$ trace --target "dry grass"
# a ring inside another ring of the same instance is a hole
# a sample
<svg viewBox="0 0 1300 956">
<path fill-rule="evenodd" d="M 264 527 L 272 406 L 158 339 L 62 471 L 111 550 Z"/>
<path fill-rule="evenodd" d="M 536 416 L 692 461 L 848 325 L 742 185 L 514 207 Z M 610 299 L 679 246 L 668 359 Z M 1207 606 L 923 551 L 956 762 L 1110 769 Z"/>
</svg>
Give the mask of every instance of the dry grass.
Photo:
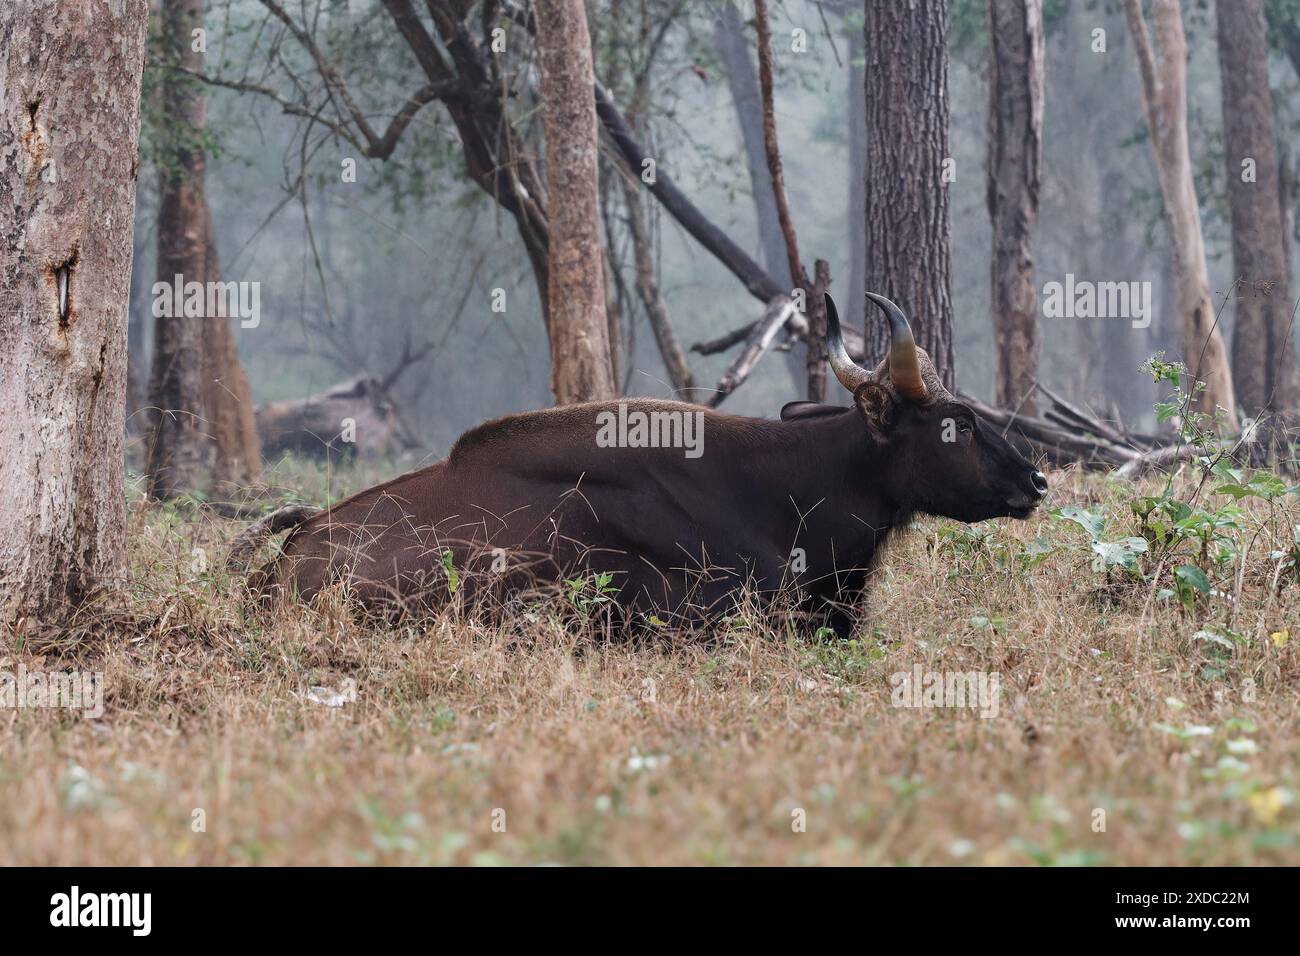
<svg viewBox="0 0 1300 956">
<path fill-rule="evenodd" d="M 125 606 L 64 634 L 10 638 L 0 646 L 0 670 L 77 668 L 106 674 L 106 713 L 97 721 L 50 709 L 0 709 L 0 862 L 28 864 L 429 863 L 704 864 L 1180 864 L 1299 863 L 1300 711 L 1296 642 L 1269 638 L 1296 622 L 1297 592 L 1288 575 L 1272 590 L 1274 535 L 1287 548 L 1300 511 L 1251 499 L 1240 598 L 1234 602 L 1235 567 L 1215 578 L 1230 592 L 1200 599 L 1191 615 L 1124 572 L 1097 573 L 1084 532 L 1048 515 L 989 524 L 974 533 L 930 520 L 896 542 L 875 579 L 870 615 L 851 644 L 791 636 L 779 620 L 740 617 L 705 642 L 667 639 L 650 647 L 610 644 L 561 622 L 553 607 L 493 627 L 454 616 L 388 629 L 366 626 L 339 602 L 246 618 L 234 579 L 193 569 L 195 546 L 220 564 L 221 544 L 238 525 L 136 506 L 131 587 Z M 955 708 L 893 708 L 890 675 L 920 663 L 926 670 L 996 672 L 1002 686 L 1000 714 L 989 720 Z M 1052 503 L 1086 505 L 1108 514 L 1112 536 L 1134 533 L 1127 486 L 1056 474 Z M 1229 654 L 1192 635 L 1209 622 L 1229 623 L 1243 638 Z M 334 708 L 309 699 L 311 687 L 356 688 L 356 699 Z M 1056 548 L 1038 567 L 1024 569 L 1025 546 L 1040 538 Z M 1105 811 L 1105 832 L 1093 830 L 1096 808 Z M 806 816 L 806 832 L 792 828 L 797 808 Z M 191 825 L 201 807 L 207 829 Z"/>
</svg>

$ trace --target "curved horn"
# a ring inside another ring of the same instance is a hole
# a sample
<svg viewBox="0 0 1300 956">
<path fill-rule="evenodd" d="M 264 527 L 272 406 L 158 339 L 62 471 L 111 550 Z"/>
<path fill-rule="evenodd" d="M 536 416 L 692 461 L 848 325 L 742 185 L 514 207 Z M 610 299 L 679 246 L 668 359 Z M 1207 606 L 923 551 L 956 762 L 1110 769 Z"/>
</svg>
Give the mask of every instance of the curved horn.
<svg viewBox="0 0 1300 956">
<path fill-rule="evenodd" d="M 914 402 L 925 402 L 928 397 L 928 392 L 920 370 L 917 349 L 909 322 L 900 308 L 887 298 L 867 291 L 866 296 L 885 312 L 890 325 L 889 371 L 892 383 L 900 395 Z"/>
<path fill-rule="evenodd" d="M 870 377 L 867 370 L 859 366 L 851 359 L 844 346 L 837 309 L 830 295 L 824 293 L 827 323 L 827 342 L 829 361 L 837 379 L 851 394 Z"/>
</svg>

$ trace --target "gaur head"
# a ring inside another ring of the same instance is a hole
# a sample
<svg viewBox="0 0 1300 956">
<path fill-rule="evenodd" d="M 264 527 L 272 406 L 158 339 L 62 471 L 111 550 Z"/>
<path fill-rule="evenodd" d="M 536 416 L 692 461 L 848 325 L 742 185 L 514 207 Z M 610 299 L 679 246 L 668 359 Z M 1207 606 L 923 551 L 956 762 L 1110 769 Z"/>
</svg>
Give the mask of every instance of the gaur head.
<svg viewBox="0 0 1300 956">
<path fill-rule="evenodd" d="M 867 297 L 884 311 L 890 326 L 889 354 L 872 373 L 853 362 L 844 347 L 837 311 L 830 295 L 826 296 L 829 359 L 838 381 L 851 392 L 871 441 L 889 453 L 890 468 L 884 470 L 885 490 L 904 508 L 970 522 L 1001 516 L 1028 517 L 1049 490 L 1044 475 L 995 430 L 943 386 L 927 353 L 916 346 L 908 320 L 899 307 L 884 297 L 868 292 Z"/>
</svg>

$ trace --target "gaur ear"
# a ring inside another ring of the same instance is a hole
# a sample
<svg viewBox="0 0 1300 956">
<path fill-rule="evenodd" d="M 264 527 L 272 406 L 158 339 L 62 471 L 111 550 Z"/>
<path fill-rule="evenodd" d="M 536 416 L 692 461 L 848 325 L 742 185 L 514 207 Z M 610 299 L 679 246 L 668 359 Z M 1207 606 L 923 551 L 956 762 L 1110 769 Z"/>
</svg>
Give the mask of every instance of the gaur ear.
<svg viewBox="0 0 1300 956">
<path fill-rule="evenodd" d="M 885 437 L 891 430 L 895 419 L 896 403 L 891 393 L 881 385 L 869 380 L 858 386 L 854 393 L 855 405 L 863 416 L 872 432 L 880 437 Z"/>
<path fill-rule="evenodd" d="M 844 412 L 846 408 L 842 406 L 833 405 L 809 401 L 796 401 L 785 404 L 780 411 L 780 417 L 783 422 L 794 419 L 800 419 Z"/>
</svg>

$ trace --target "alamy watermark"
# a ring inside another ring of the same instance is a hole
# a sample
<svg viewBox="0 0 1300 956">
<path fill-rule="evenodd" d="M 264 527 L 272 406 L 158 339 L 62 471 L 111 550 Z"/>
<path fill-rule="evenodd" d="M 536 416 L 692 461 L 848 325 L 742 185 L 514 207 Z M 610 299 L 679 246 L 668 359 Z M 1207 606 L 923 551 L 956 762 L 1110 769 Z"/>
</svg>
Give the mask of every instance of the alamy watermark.
<svg viewBox="0 0 1300 956">
<path fill-rule="evenodd" d="M 193 280 L 186 282 L 182 274 L 175 274 L 173 283 L 155 282 L 151 290 L 154 300 L 151 313 L 155 318 L 184 316 L 191 318 L 233 317 L 239 319 L 241 328 L 256 328 L 260 323 L 260 282 L 211 281 L 204 283 Z"/>
<path fill-rule="evenodd" d="M 978 710 L 981 718 L 990 719 L 998 717 L 1000 705 L 1000 676 L 995 672 L 925 671 L 918 662 L 910 671 L 896 672 L 890 676 L 892 706 L 900 708 L 954 708 Z"/>
<path fill-rule="evenodd" d="M 629 408 L 627 402 L 619 402 L 617 411 L 605 410 L 598 413 L 596 419 L 598 427 L 595 444 L 602 448 L 618 447 L 631 448 L 684 448 L 686 458 L 700 458 L 704 449 L 704 412 L 651 407 L 647 409 Z"/>
<path fill-rule="evenodd" d="M 140 937 L 150 935 L 152 894 L 147 892 L 115 893 L 81 892 L 79 885 L 72 885 L 68 893 L 57 893 L 50 897 L 51 910 L 49 921 L 52 927 L 122 927 L 131 929 L 133 936 Z"/>
<path fill-rule="evenodd" d="M 81 711 L 84 717 L 98 718 L 103 716 L 103 674 L 99 672 L 28 670 L 25 664 L 19 664 L 16 673 L 0 670 L 0 708 L 62 708 Z"/>
<path fill-rule="evenodd" d="M 1153 313 L 1152 283 L 1148 281 L 1117 281 L 1095 282 L 1088 280 L 1076 280 L 1073 273 L 1066 273 L 1065 282 L 1047 282 L 1043 288 L 1043 315 L 1047 318 L 1077 318 L 1130 319 L 1133 329 L 1144 329 L 1150 326 Z"/>
</svg>

